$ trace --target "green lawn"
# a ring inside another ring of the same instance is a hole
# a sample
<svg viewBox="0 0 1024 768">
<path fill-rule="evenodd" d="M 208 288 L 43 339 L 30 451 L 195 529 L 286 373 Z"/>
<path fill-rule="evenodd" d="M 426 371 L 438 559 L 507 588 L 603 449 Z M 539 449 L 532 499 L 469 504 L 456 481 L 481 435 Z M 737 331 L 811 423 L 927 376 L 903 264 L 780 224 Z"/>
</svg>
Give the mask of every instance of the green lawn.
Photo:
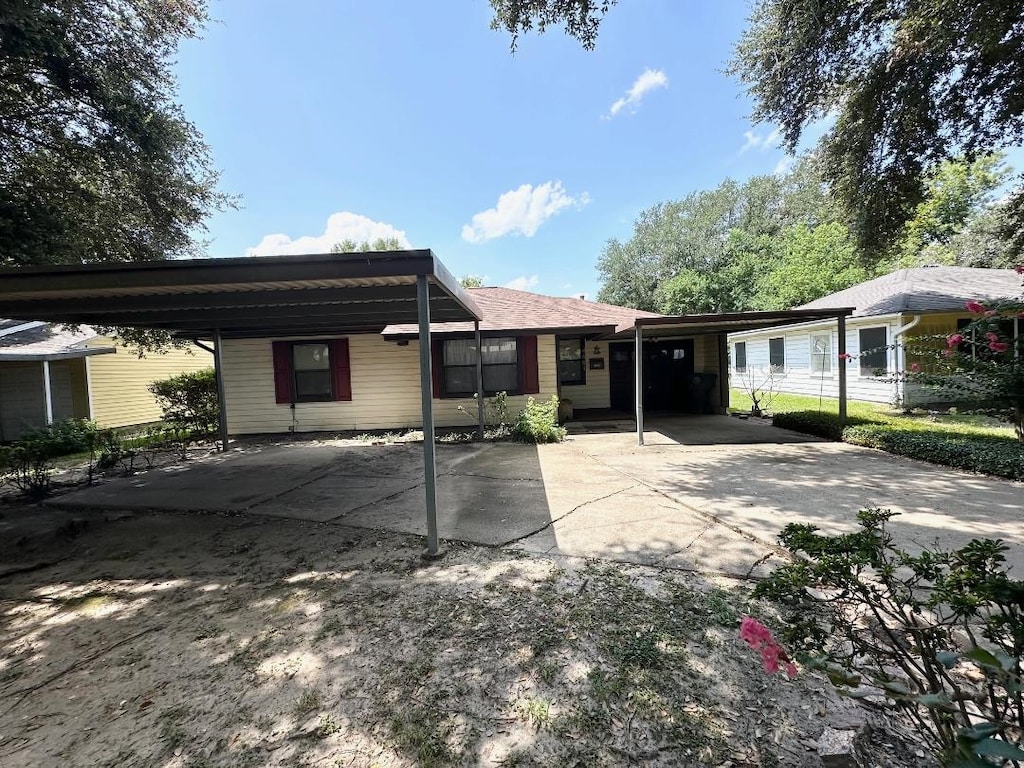
<svg viewBox="0 0 1024 768">
<path fill-rule="evenodd" d="M 859 401 L 848 401 L 848 415 L 875 422 L 895 425 L 905 429 L 960 435 L 978 435 L 1004 437 L 1015 440 L 1013 429 L 1006 423 L 985 415 L 921 411 L 905 414 L 886 405 Z M 765 409 L 769 413 L 785 413 L 797 411 L 819 411 L 838 414 L 838 400 L 791 394 L 777 394 Z M 749 412 L 752 403 L 750 397 L 740 389 L 730 389 L 730 410 L 734 412 Z"/>
</svg>

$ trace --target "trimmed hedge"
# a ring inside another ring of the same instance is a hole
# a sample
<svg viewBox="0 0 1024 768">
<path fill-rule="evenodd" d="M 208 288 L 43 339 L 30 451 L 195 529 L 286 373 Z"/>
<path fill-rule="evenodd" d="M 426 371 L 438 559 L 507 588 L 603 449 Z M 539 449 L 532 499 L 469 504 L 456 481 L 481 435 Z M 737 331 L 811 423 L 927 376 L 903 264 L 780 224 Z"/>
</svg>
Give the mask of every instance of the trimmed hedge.
<svg viewBox="0 0 1024 768">
<path fill-rule="evenodd" d="M 803 411 L 777 415 L 772 419 L 775 426 L 826 438 L 879 449 L 898 455 L 956 468 L 1020 481 L 1024 481 L 1024 445 L 1012 439 L 977 435 L 953 435 L 901 428 L 897 425 L 854 418 L 850 418 L 845 429 L 840 429 L 838 415 L 811 411 Z"/>
<path fill-rule="evenodd" d="M 778 413 L 773 416 L 772 422 L 774 426 L 837 441 L 843 441 L 843 431 L 837 414 L 817 411 L 796 411 L 785 413 Z M 871 423 L 865 419 L 854 417 L 848 417 L 847 426 L 866 424 Z"/>
</svg>

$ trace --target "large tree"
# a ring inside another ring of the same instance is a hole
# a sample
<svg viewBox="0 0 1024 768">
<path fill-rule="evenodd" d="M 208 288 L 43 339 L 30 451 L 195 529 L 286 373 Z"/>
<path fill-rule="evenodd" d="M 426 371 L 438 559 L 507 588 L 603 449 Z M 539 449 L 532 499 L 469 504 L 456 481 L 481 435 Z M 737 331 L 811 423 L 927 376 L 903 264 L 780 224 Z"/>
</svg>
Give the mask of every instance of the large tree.
<svg viewBox="0 0 1024 768">
<path fill-rule="evenodd" d="M 779 124 L 788 149 L 795 149 L 808 126 L 823 119 L 830 123 L 820 145 L 825 172 L 861 246 L 875 255 L 894 242 L 927 194 L 926 180 L 946 160 L 963 156 L 969 160 L 1024 139 L 1024 5 L 1018 0 L 759 0 L 736 51 L 731 70 L 745 84 L 755 104 L 754 119 Z M 1018 198 L 1014 208 L 1021 209 L 1024 199 Z"/>
<path fill-rule="evenodd" d="M 176 102 L 172 60 L 180 40 L 196 36 L 207 18 L 205 0 L 0 0 L 0 265 L 160 260 L 199 253 L 198 235 L 208 214 L 232 201 L 219 192 L 208 148 Z"/>
<path fill-rule="evenodd" d="M 881 259 L 901 237 L 904 226 L 927 196 L 926 182 L 946 160 L 964 157 L 969 160 L 1024 141 L 1024 4 L 1017 0 L 757 0 L 747 29 L 737 47 L 730 72 L 741 79 L 755 103 L 754 119 L 780 125 L 787 148 L 795 150 L 808 127 L 823 120 L 829 126 L 822 140 L 822 163 L 827 177 L 865 258 Z M 492 27 L 510 32 L 514 48 L 518 34 L 560 26 L 589 50 L 594 47 L 602 20 L 616 0 L 490 0 L 494 11 Z M 1019 186 L 1000 211 L 998 238 L 1010 242 L 1016 253 L 1024 252 L 1024 192 Z"/>
</svg>

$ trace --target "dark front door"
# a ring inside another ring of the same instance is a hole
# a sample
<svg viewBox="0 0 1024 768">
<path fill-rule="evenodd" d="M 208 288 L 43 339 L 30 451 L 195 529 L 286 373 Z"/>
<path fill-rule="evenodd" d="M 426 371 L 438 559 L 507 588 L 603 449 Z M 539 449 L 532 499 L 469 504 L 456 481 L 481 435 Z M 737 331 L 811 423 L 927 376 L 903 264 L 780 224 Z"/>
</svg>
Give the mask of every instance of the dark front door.
<svg viewBox="0 0 1024 768">
<path fill-rule="evenodd" d="M 680 412 L 688 410 L 688 386 L 694 370 L 694 343 L 692 339 L 645 342 L 643 346 L 644 360 L 644 410 Z M 633 411 L 635 407 L 634 392 L 635 373 L 634 360 L 634 344 L 625 342 L 610 344 L 610 363 L 609 378 L 611 407 L 616 410 Z"/>
</svg>

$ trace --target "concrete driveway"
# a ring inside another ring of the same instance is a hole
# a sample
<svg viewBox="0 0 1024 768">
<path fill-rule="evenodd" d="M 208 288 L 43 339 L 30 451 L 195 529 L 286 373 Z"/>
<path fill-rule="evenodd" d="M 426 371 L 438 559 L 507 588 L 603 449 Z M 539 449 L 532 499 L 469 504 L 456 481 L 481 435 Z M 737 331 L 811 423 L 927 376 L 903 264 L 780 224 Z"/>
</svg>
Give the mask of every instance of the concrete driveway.
<svg viewBox="0 0 1024 768">
<path fill-rule="evenodd" d="M 762 573 L 785 556 L 775 546 L 775 535 L 787 521 L 811 522 L 827 530 L 852 529 L 857 509 L 880 505 L 905 512 L 893 525 L 899 539 L 907 544 L 957 546 L 974 537 L 1001 537 L 1013 543 L 1012 559 L 1024 571 L 1023 485 L 938 468 L 849 445 L 824 442 L 764 425 L 720 416 L 653 420 L 644 448 L 637 448 L 631 422 L 575 425 L 567 443 L 538 447 L 509 443 L 438 446 L 438 522 L 441 537 L 491 546 L 515 547 L 536 554 L 604 559 L 741 576 Z M 282 440 L 279 444 L 241 441 L 227 454 L 115 480 L 60 497 L 58 504 L 76 509 L 198 511 L 277 516 L 424 535 L 421 444 L 375 445 L 338 441 L 316 442 Z"/>
</svg>

